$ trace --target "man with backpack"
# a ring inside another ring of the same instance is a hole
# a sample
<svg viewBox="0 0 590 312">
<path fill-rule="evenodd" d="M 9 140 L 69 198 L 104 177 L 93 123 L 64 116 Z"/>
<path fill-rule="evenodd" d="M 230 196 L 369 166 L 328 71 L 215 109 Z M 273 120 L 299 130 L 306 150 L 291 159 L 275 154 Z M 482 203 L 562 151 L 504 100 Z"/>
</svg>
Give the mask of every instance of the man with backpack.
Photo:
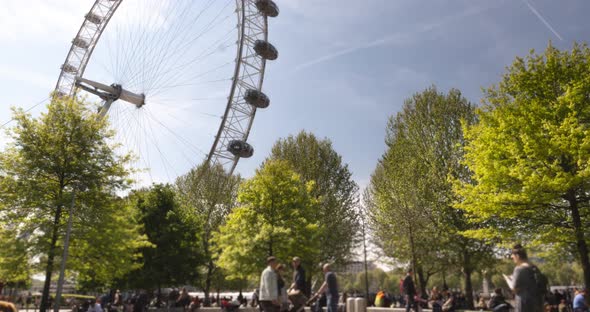
<svg viewBox="0 0 590 312">
<path fill-rule="evenodd" d="M 511 277 L 504 275 L 507 282 L 515 295 L 515 304 L 514 306 L 515 312 L 543 312 L 543 305 L 544 297 L 547 287 L 547 280 L 537 267 L 530 263 L 525 249 L 519 243 L 513 247 L 511 257 L 516 265 Z"/>
</svg>

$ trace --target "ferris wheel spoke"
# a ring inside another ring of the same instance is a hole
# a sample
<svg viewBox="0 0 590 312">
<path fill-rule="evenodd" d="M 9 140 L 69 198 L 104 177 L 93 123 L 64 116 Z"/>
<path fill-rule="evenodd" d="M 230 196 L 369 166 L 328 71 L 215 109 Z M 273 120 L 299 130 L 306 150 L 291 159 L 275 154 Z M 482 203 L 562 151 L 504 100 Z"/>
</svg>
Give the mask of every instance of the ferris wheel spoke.
<svg viewBox="0 0 590 312">
<path fill-rule="evenodd" d="M 192 46 L 196 40 L 197 40 L 207 33 L 212 29 L 211 25 L 220 17 L 223 12 L 223 8 L 209 23 L 202 31 L 198 32 L 196 36 L 189 40 L 185 36 L 180 42 L 182 43 L 184 40 L 184 44 L 178 47 L 171 49 L 167 49 L 165 53 L 161 58 L 162 62 L 158 62 L 157 66 L 152 70 L 152 74 L 156 77 L 160 76 L 161 71 L 168 67 L 174 67 L 174 65 L 169 65 L 171 60 L 174 60 L 176 65 L 181 58 L 186 55 L 189 50 L 188 48 Z M 227 6 L 227 3 L 224 7 L 224 10 Z"/>
<path fill-rule="evenodd" d="M 211 21 L 209 25 L 205 27 L 202 31 L 198 33 L 190 40 L 186 42 L 181 46 L 174 49 L 170 49 L 169 51 L 172 51 L 173 54 L 164 56 L 166 60 L 174 59 L 178 60 L 185 56 L 189 50 L 188 48 L 194 45 L 195 42 L 217 26 L 226 20 L 231 16 L 229 14 L 222 19 L 218 20 L 218 21 L 217 24 L 211 24 L 220 16 L 218 15 L 215 19 Z M 228 32 L 223 35 L 220 40 L 211 45 L 214 46 L 220 42 L 231 33 L 235 32 L 235 28 L 231 28 Z"/>
<path fill-rule="evenodd" d="M 201 78 L 207 75 L 213 74 L 213 73 L 217 72 L 222 69 L 229 65 L 233 65 L 234 61 L 230 61 L 230 62 L 225 63 L 215 67 L 211 69 L 198 74 L 187 79 L 188 80 L 183 82 L 187 83 L 186 82 L 194 81 L 199 78 Z"/>
<path fill-rule="evenodd" d="M 160 148 L 159 144 L 156 140 L 157 136 L 155 131 L 153 129 L 152 123 L 149 123 L 149 124 L 151 135 L 148 135 L 153 145 L 158 152 L 162 158 L 163 163 L 174 171 L 175 171 L 173 166 L 172 166 L 170 162 Z M 179 139 L 180 138 L 181 140 L 178 140 L 182 142 L 182 138 L 162 123 L 153 117 L 151 113 L 148 113 L 149 118 L 157 122 L 163 127 L 168 130 L 173 134 L 175 138 Z M 183 157 L 186 157 L 187 161 L 191 164 L 191 160 L 189 156 L 183 155 Z M 179 176 L 177 172 L 175 172 L 175 176 Z M 170 178 L 168 173 L 167 171 L 168 178 L 170 181 Z M 185 153 L 181 151 L 181 154 Z"/>
<path fill-rule="evenodd" d="M 139 43 L 152 42 L 154 41 L 143 40 L 137 36 L 134 41 L 129 41 L 132 42 L 131 52 L 125 54 L 126 65 L 122 76 L 122 80 L 126 82 L 128 79 L 128 75 L 129 75 L 138 68 L 140 58 L 137 53 L 143 54 L 145 59 L 145 55 L 149 54 L 150 49 L 141 48 L 140 50 L 141 44 Z M 148 24 L 145 28 L 152 27 L 159 27 L 156 25 L 153 26 Z M 184 9 L 185 12 L 188 11 L 188 7 L 190 3 Z M 157 47 L 157 44 L 152 44 L 152 47 Z M 170 15 L 170 14 L 166 16 L 166 21 Z M 144 33 L 146 31 L 144 28 Z M 137 23 L 138 25 L 141 23 Z"/>
<path fill-rule="evenodd" d="M 217 42 L 204 50 L 201 54 L 199 54 L 194 58 L 182 64 L 176 66 L 161 74 L 159 78 L 153 83 L 149 90 L 156 89 L 164 82 L 168 82 L 169 84 L 170 79 L 176 79 L 172 81 L 177 81 L 181 79 L 191 72 L 186 69 L 201 63 L 211 56 L 216 53 L 216 49 L 225 49 L 233 45 L 232 43 L 227 43 L 228 39 L 223 42 Z M 205 71 L 205 73 L 211 73 L 233 63 L 233 60 L 222 64 L 213 68 L 214 70 Z M 191 77 L 190 79 L 201 77 L 204 73 L 197 73 L 197 75 Z M 220 45 L 218 44 L 225 44 L 226 45 Z M 177 76 L 174 78 L 172 77 Z"/>
<path fill-rule="evenodd" d="M 200 154 L 205 156 L 208 154 L 207 153 L 193 144 L 188 140 L 179 134 L 174 131 L 169 127 L 156 118 L 150 113 L 149 115 L 152 120 L 161 126 L 166 130 L 181 143 L 187 145 L 185 146 L 191 147 Z"/>
<path fill-rule="evenodd" d="M 175 120 L 174 125 L 188 128 L 192 127 L 195 123 L 194 117 L 189 120 L 178 118 L 181 116 L 186 117 L 190 114 L 181 114 L 179 115 L 170 113 L 165 109 L 170 107 L 170 105 L 167 105 L 155 103 L 150 103 L 150 108 L 156 107 L 160 107 L 164 109 L 158 112 L 158 116 L 162 116 L 163 114 Z M 219 119 L 223 117 L 219 115 L 201 111 L 192 113 L 193 114 L 198 114 L 205 117 L 210 118 Z M 186 100 L 182 99 L 181 101 L 188 102 L 196 101 L 201 102 L 212 100 L 210 101 L 218 101 L 223 99 L 221 98 L 204 98 L 200 99 L 190 99 Z M 208 133 L 199 132 L 190 136 L 193 138 L 200 136 L 203 137 L 211 137 L 214 135 L 212 133 Z M 173 102 L 177 102 L 180 100 L 175 100 L 167 99 L 167 101 Z M 190 142 L 189 139 L 185 141 Z M 149 110 L 151 113 L 151 109 L 146 109 Z"/>
<path fill-rule="evenodd" d="M 222 38 L 204 49 L 193 58 L 187 61 L 182 62 L 180 65 L 178 60 L 173 64 L 169 66 L 167 70 L 157 74 L 157 77 L 153 83 L 151 84 L 150 89 L 158 86 L 162 81 L 167 79 L 172 75 L 181 76 L 177 74 L 179 71 L 183 74 L 188 73 L 191 68 L 200 63 L 217 52 L 216 50 L 220 48 L 224 49 L 229 47 L 234 44 L 227 44 L 233 38 Z M 230 61 L 223 64 L 220 66 L 229 65 L 234 61 Z"/>
<path fill-rule="evenodd" d="M 157 1 L 160 5 L 156 8 L 151 7 L 149 17 L 145 20 L 145 15 L 141 15 L 135 18 L 127 16 L 127 20 L 131 20 L 131 27 L 136 26 L 134 27 L 142 28 L 141 33 L 146 33 L 151 30 L 152 36 L 150 37 L 146 37 L 145 40 L 139 40 L 138 36 L 133 36 L 131 35 L 137 32 L 127 27 L 117 33 L 118 36 L 121 36 L 121 33 L 126 32 L 128 33 L 126 40 L 122 42 L 127 44 L 134 38 L 144 43 L 158 41 L 158 38 L 162 37 L 168 34 L 168 30 L 164 27 L 172 20 L 176 13 L 180 11 L 187 12 L 191 2 L 185 2 L 184 6 L 179 5 L 167 10 L 165 7 L 166 1 Z M 128 53 L 125 58 L 127 66 L 131 60 Z M 150 50 L 148 49 L 142 49 L 142 54 L 149 54 Z M 162 28 L 167 31 L 155 32 L 154 29 Z M 162 12 L 166 15 L 162 19 Z M 146 7 L 146 5 L 140 5 L 140 7 Z M 154 0 L 149 2 L 153 4 Z"/>
<path fill-rule="evenodd" d="M 162 86 L 162 83 L 176 83 L 188 74 L 188 70 L 181 70 L 189 66 L 198 64 L 206 60 L 209 56 L 214 55 L 216 51 L 214 50 L 204 55 L 202 54 L 191 60 L 187 63 L 182 64 L 160 75 L 155 81 L 148 89 L 148 91 L 155 90 Z M 186 83 L 192 81 L 196 78 L 204 76 L 202 73 L 192 77 L 188 80 L 184 81 Z M 221 65 L 215 68 L 218 70 L 232 63 L 232 62 L 221 64 Z M 227 44 L 221 48 L 228 48 L 233 44 Z M 209 74 L 215 71 L 208 71 Z M 177 71 L 176 70 L 180 71 L 180 75 Z"/>
<path fill-rule="evenodd" d="M 222 78 L 224 79 L 220 79 L 205 81 L 201 81 L 192 83 L 188 83 L 172 85 L 167 85 L 153 90 L 157 90 L 157 92 L 151 94 L 154 96 L 160 95 L 166 93 L 164 91 L 176 88 L 183 87 L 191 86 L 206 85 L 210 84 L 215 83 L 230 81 L 232 79 L 228 78 Z"/>
<path fill-rule="evenodd" d="M 143 128 L 142 126 L 144 137 L 143 135 L 144 141 L 144 146 L 150 146 L 148 139 L 150 136 L 147 132 L 147 128 L 145 125 Z M 150 151 L 149 153 L 150 149 L 148 147 L 146 150 L 146 155 L 144 158 L 146 162 L 147 168 L 151 168 Z M 150 177 L 151 182 L 154 183 L 154 180 L 150 170 L 148 170 L 148 173 Z M 144 122 L 151 127 L 151 125 L 148 120 L 147 122 Z M 147 118 L 143 115 L 142 113 L 142 118 Z"/>
<path fill-rule="evenodd" d="M 199 152 L 194 155 L 187 155 L 186 150 L 187 149 L 180 149 L 179 151 L 182 156 L 187 163 L 187 164 L 189 167 L 195 163 L 195 159 L 198 159 L 202 157 L 200 152 Z M 155 133 L 153 129 L 153 125 L 151 122 L 149 125 L 150 127 L 151 137 L 155 139 Z"/>
<path fill-rule="evenodd" d="M 153 43 L 149 48 L 145 50 L 145 54 L 149 55 L 154 66 L 148 66 L 144 67 L 143 66 L 144 70 L 149 70 L 161 63 L 163 59 L 162 53 L 167 50 L 174 46 L 174 41 L 178 40 L 181 34 L 182 28 L 182 23 L 176 23 L 170 27 L 158 37 L 154 38 Z M 185 15 L 190 11 L 188 6 L 183 9 L 181 16 Z M 192 2 L 188 2 L 190 6 L 194 1 Z M 166 19 L 171 15 L 169 14 Z"/>
<path fill-rule="evenodd" d="M 174 98 L 159 98 L 160 103 L 169 102 L 176 102 L 180 101 L 191 102 L 196 102 L 217 101 L 225 101 L 227 97 L 223 96 L 214 96 L 216 97 L 211 97 L 191 98 L 186 99 Z M 216 117 L 220 117 L 222 116 L 210 114 L 212 115 L 210 116 Z M 150 103 L 150 106 L 152 106 L 156 103 Z"/>
</svg>

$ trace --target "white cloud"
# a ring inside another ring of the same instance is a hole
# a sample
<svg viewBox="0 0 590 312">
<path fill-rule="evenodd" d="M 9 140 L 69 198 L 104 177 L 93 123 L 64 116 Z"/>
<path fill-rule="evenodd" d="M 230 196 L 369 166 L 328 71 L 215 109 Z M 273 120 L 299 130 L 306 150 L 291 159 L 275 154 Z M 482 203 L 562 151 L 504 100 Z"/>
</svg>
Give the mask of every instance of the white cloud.
<svg viewBox="0 0 590 312">
<path fill-rule="evenodd" d="M 84 16 L 92 7 L 94 0 L 77 0 L 73 1 L 53 0 L 3 0 L 0 6 L 0 41 L 16 41 L 20 42 L 33 39 L 37 41 L 54 41 L 63 38 L 74 37 L 84 20 Z M 145 28 L 146 21 L 140 21 L 137 14 L 130 14 L 130 12 L 140 12 L 142 4 L 157 12 L 152 14 L 157 18 L 150 20 L 152 29 L 164 26 L 163 18 L 158 13 L 169 9 L 170 0 L 153 1 L 157 5 L 149 5 L 132 0 L 126 0 L 120 7 L 121 11 L 116 15 L 128 16 L 126 23 L 134 26 L 139 25 Z"/>
<path fill-rule="evenodd" d="M 4 67 L 0 67 L 0 80 L 4 79 L 8 81 L 17 81 L 20 83 L 24 83 L 30 86 L 38 87 L 44 90 L 51 90 L 57 81 L 57 75 L 48 76 L 42 73 L 25 70 L 21 68 Z"/>
<path fill-rule="evenodd" d="M 69 1 L 47 0 L 30 0 L 26 1 L 18 0 L 4 0 L 0 9 L 0 42 L 5 41 L 21 41 L 31 39 L 48 41 L 66 35 L 73 36 L 80 24 L 83 20 L 84 12 L 91 7 L 93 1 Z"/>
</svg>

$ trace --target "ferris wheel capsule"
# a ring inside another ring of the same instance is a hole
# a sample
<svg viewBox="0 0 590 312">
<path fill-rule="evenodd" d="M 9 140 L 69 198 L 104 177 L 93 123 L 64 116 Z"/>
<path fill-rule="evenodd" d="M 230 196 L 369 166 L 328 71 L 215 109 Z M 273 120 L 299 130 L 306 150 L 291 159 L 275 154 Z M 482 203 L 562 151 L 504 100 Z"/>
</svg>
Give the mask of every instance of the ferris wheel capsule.
<svg viewBox="0 0 590 312">
<path fill-rule="evenodd" d="M 263 92 L 253 89 L 248 89 L 245 94 L 244 96 L 244 100 L 248 103 L 256 107 L 257 108 L 267 108 L 269 105 L 270 101 L 268 97 Z"/>
<path fill-rule="evenodd" d="M 88 42 L 85 40 L 77 37 L 72 40 L 72 44 L 77 47 L 84 49 L 87 49 L 89 46 Z"/>
<path fill-rule="evenodd" d="M 267 41 L 261 40 L 257 40 L 254 46 L 254 50 L 258 55 L 267 60 L 274 60 L 278 58 L 278 51 L 272 44 Z"/>
<path fill-rule="evenodd" d="M 88 21 L 94 24 L 101 24 L 103 20 L 101 17 L 93 13 L 89 13 L 85 16 Z"/>
<path fill-rule="evenodd" d="M 267 16 L 272 17 L 277 17 L 279 13 L 279 11 L 278 7 L 274 1 L 270 0 L 260 0 L 256 1 L 256 6 L 261 13 Z"/>
<path fill-rule="evenodd" d="M 74 66 L 68 63 L 66 63 L 61 66 L 63 67 L 61 67 L 64 72 L 71 73 L 73 74 L 77 72 L 78 69 Z"/>
<path fill-rule="evenodd" d="M 228 147 L 228 151 L 234 155 L 235 156 L 243 158 L 248 158 L 252 156 L 254 151 L 253 147 L 251 145 L 244 141 L 238 140 L 232 140 L 231 142 L 230 140 Z"/>
</svg>

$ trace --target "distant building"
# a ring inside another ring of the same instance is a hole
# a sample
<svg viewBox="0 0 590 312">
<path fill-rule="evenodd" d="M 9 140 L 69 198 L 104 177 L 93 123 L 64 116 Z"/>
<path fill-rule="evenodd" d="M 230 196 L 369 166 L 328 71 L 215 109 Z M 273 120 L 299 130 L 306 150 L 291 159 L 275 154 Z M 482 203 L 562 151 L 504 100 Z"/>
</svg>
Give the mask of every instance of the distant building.
<svg viewBox="0 0 590 312">
<path fill-rule="evenodd" d="M 363 261 L 351 261 L 339 267 L 338 270 L 339 273 L 350 274 L 355 274 L 360 273 L 365 271 L 365 262 Z M 367 268 L 368 270 L 372 270 L 377 268 L 377 266 L 374 261 L 367 261 Z"/>
</svg>

